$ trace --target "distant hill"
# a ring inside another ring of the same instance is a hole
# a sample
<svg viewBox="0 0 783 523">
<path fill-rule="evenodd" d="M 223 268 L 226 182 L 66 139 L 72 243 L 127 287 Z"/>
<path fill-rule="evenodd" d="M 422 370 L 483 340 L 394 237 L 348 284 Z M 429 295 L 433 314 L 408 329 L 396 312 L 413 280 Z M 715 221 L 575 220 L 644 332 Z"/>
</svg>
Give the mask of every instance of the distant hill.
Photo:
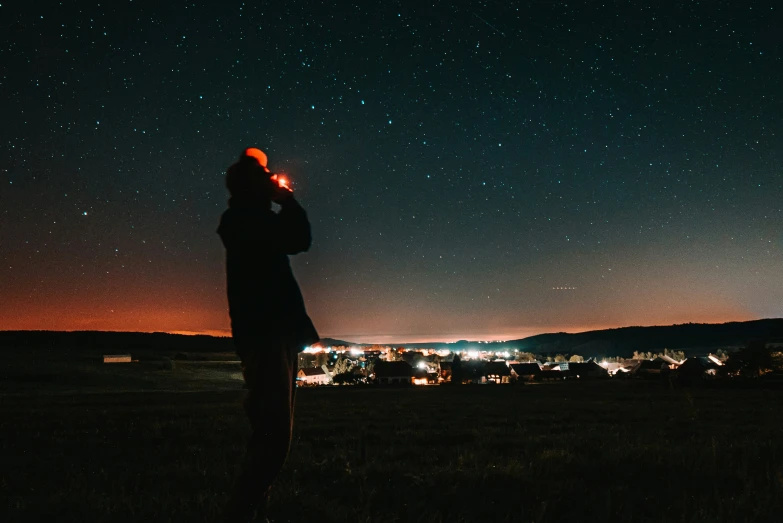
<svg viewBox="0 0 783 523">
<path fill-rule="evenodd" d="M 214 352 L 234 351 L 233 339 L 201 335 L 186 335 L 162 333 L 87 331 L 0 331 L 0 351 L 33 348 L 81 349 L 123 353 L 141 349 L 163 351 Z"/>
<path fill-rule="evenodd" d="M 319 343 L 324 347 L 333 346 L 352 346 L 361 345 L 366 346 L 369 344 L 359 344 L 347 341 L 331 338 L 322 338 Z"/>
<path fill-rule="evenodd" d="M 716 324 L 685 324 L 668 326 L 628 327 L 574 333 L 549 333 L 503 342 L 480 342 L 463 340 L 451 343 L 446 342 L 395 344 L 393 346 L 411 349 L 432 348 L 456 351 L 467 350 L 519 350 L 540 354 L 558 353 L 577 354 L 587 357 L 631 356 L 634 351 L 652 352 L 667 349 L 686 350 L 688 355 L 699 355 L 724 347 L 742 346 L 753 340 L 783 343 L 783 319 L 764 319 L 751 321 Z M 86 349 L 110 352 L 132 352 L 136 350 L 199 352 L 228 352 L 234 350 L 232 338 L 201 335 L 185 335 L 158 333 L 84 331 L 65 332 L 54 331 L 0 331 L 0 351 L 30 348 Z M 320 341 L 323 346 L 370 346 L 337 339 L 325 338 Z"/>
<path fill-rule="evenodd" d="M 743 322 L 734 322 L 719 324 L 685 324 L 668 326 L 630 327 L 592 331 L 574 334 L 564 333 L 538 335 L 511 342 L 521 350 L 537 353 L 562 353 L 579 354 L 585 356 L 630 356 L 635 351 L 660 351 L 664 349 L 687 349 L 689 354 L 705 353 L 718 348 L 744 345 L 751 341 L 757 340 L 767 342 L 783 342 L 783 319 L 766 319 Z"/>
<path fill-rule="evenodd" d="M 742 322 L 734 322 L 719 324 L 685 324 L 668 326 L 628 327 L 573 333 L 547 333 L 511 341 L 483 343 L 463 340 L 451 343 L 446 342 L 397 344 L 393 346 L 410 349 L 435 348 L 455 351 L 468 350 L 519 350 L 540 354 L 558 353 L 577 354 L 587 357 L 629 357 L 636 351 L 686 350 L 689 355 L 700 355 L 722 348 L 740 346 L 754 340 L 783 343 L 783 319 L 765 319 Z M 343 345 L 353 345 L 349 342 L 339 342 Z"/>
</svg>

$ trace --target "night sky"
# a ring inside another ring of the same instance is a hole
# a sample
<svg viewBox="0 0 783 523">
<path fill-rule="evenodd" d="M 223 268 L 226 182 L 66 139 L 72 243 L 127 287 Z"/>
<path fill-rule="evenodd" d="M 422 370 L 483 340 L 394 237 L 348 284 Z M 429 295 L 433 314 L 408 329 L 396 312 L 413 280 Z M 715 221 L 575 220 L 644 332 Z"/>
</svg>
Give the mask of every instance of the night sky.
<svg viewBox="0 0 783 523">
<path fill-rule="evenodd" d="M 121 330 L 228 333 L 223 247 L 215 231 L 227 201 L 224 171 L 248 145 L 267 151 L 271 168 L 288 173 L 313 226 L 313 248 L 292 260 L 312 319 L 322 335 L 358 341 L 508 339 L 542 332 L 619 326 L 724 321 L 783 316 L 783 6 L 756 2 L 614 2 L 364 3 L 103 0 L 98 2 L 0 1 L 0 329 Z"/>
</svg>

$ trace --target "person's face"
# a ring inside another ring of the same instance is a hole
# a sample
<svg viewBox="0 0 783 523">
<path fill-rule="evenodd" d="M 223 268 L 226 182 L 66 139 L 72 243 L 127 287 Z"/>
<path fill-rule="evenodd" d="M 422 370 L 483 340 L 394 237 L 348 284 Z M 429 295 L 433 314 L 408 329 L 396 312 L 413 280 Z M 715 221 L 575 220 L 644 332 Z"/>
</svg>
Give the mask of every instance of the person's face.
<svg viewBox="0 0 783 523">
<path fill-rule="evenodd" d="M 270 175 L 264 169 L 259 166 L 253 170 L 250 180 L 249 188 L 250 188 L 252 198 L 259 200 L 271 201 L 273 190 L 273 183 L 270 179 Z"/>
</svg>

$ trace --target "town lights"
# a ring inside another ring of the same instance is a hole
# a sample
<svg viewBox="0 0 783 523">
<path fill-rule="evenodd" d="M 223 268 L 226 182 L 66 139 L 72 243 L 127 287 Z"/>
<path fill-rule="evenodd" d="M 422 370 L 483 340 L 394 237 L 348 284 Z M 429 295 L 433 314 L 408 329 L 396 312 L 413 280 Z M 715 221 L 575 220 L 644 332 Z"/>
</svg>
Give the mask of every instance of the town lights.
<svg viewBox="0 0 783 523">
<path fill-rule="evenodd" d="M 305 353 L 318 353 L 323 352 L 328 353 L 332 352 L 332 348 L 330 347 L 326 347 L 326 348 L 315 345 L 316 346 L 311 346 L 307 347 L 302 351 Z"/>
</svg>

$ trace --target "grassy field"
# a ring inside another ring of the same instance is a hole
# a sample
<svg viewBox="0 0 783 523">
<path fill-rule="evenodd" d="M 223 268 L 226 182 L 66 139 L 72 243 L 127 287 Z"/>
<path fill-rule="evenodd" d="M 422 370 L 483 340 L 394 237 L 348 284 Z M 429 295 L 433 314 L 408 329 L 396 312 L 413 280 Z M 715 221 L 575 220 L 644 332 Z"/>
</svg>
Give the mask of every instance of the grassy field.
<svg viewBox="0 0 783 523">
<path fill-rule="evenodd" d="M 242 379 L 238 358 L 232 353 L 188 354 L 189 360 L 178 360 L 176 352 L 167 352 L 138 350 L 133 352 L 133 357 L 138 360 L 131 364 L 103 364 L 101 352 L 91 351 L 40 349 L 33 349 L 22 352 L 0 352 L 0 395 L 102 394 L 108 392 L 124 392 L 234 390 L 241 387 Z"/>
<path fill-rule="evenodd" d="M 748 388 L 676 388 L 664 383 L 610 381 L 513 386 L 424 387 L 404 390 L 348 387 L 298 390 L 296 433 L 291 455 L 271 500 L 271 516 L 275 522 L 709 522 L 769 522 L 783 520 L 783 391 Z M 97 371 L 82 377 L 81 385 L 63 382 L 62 372 L 52 372 L 42 386 L 22 370 L 7 372 L 0 398 L 0 521 L 113 522 L 217 522 L 249 429 L 239 403 L 243 393 L 232 367 L 205 378 L 186 363 L 172 368 L 165 362 L 132 379 L 134 370 Z"/>
</svg>

